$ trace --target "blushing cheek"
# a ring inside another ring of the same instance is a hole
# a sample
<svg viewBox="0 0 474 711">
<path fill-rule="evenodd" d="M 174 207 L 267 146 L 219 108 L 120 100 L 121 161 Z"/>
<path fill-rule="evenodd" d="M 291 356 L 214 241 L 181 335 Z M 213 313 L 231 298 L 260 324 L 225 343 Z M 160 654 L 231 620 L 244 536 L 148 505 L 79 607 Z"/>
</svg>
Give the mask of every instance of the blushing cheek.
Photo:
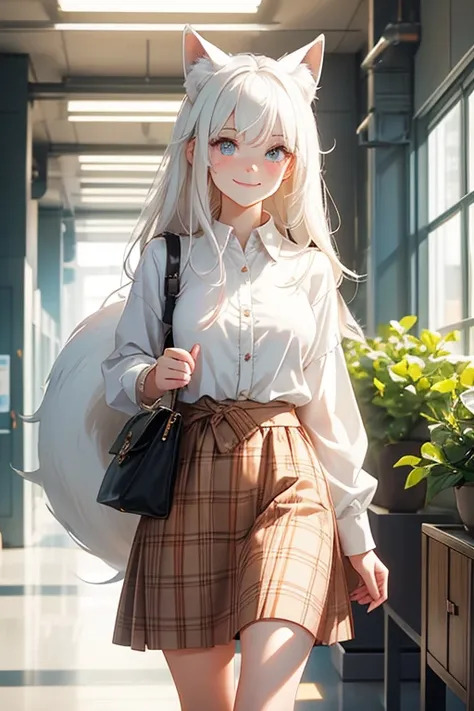
<svg viewBox="0 0 474 711">
<path fill-rule="evenodd" d="M 265 171 L 267 176 L 269 180 L 276 181 L 282 176 L 283 176 L 287 165 L 287 161 L 276 161 L 272 162 L 267 160 L 265 167 Z"/>
<path fill-rule="evenodd" d="M 233 160 L 233 156 L 225 156 L 219 151 L 212 150 L 210 157 L 211 167 L 214 172 L 226 172 L 230 170 Z"/>
</svg>

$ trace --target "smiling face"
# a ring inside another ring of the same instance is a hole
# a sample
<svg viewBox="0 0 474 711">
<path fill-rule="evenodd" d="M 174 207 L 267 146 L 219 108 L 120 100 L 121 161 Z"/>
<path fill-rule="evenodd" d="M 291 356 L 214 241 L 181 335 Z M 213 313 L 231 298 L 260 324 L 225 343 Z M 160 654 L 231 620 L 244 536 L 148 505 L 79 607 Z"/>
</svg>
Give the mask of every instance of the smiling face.
<svg viewBox="0 0 474 711">
<path fill-rule="evenodd" d="M 219 133 L 217 137 L 209 143 L 210 176 L 215 186 L 221 193 L 241 207 L 248 207 L 256 204 L 275 194 L 284 179 L 290 176 L 294 161 L 293 156 L 285 144 L 280 121 L 277 119 L 270 135 L 262 141 L 249 141 L 245 133 L 237 133 L 233 116 L 231 116 Z"/>
</svg>

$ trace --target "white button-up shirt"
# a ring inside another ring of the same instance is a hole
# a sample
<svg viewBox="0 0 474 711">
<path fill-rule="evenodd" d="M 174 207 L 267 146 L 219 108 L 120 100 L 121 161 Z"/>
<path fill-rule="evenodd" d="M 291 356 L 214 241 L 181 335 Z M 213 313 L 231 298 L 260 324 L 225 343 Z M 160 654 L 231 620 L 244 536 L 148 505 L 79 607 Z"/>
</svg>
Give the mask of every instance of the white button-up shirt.
<svg viewBox="0 0 474 711">
<path fill-rule="evenodd" d="M 175 347 L 189 350 L 198 342 L 201 348 L 191 383 L 179 393 L 181 401 L 194 402 L 206 394 L 216 399 L 249 399 L 264 403 L 281 399 L 296 405 L 299 418 L 311 439 L 330 486 L 343 550 L 348 556 L 375 548 L 366 511 L 376 489 L 376 480 L 361 469 L 367 451 L 367 439 L 348 374 L 341 345 L 338 316 L 338 295 L 331 264 L 326 255 L 316 249 L 303 250 L 282 236 L 271 220 L 252 233 L 244 251 L 229 226 L 215 221 L 214 230 L 222 255 L 225 272 L 225 286 L 219 284 L 218 256 L 211 240 L 204 236 L 193 238 L 189 257 L 190 237 L 182 237 L 181 288 L 174 314 L 173 331 Z M 116 349 L 103 364 L 107 403 L 112 407 L 132 415 L 137 412 L 136 383 L 138 375 L 162 353 L 165 333 L 162 321 L 166 259 L 166 242 L 156 237 L 144 250 L 130 294 L 116 332 Z"/>
</svg>

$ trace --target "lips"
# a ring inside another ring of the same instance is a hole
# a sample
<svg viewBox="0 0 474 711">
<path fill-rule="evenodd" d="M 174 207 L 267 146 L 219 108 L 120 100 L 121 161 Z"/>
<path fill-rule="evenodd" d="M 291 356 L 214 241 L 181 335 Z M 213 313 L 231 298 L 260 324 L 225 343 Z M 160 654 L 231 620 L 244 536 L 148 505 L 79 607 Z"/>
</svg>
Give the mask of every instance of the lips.
<svg viewBox="0 0 474 711">
<path fill-rule="evenodd" d="M 261 185 L 261 183 L 247 183 L 239 181 L 235 179 L 232 181 L 239 185 L 245 187 L 257 187 Z"/>
</svg>

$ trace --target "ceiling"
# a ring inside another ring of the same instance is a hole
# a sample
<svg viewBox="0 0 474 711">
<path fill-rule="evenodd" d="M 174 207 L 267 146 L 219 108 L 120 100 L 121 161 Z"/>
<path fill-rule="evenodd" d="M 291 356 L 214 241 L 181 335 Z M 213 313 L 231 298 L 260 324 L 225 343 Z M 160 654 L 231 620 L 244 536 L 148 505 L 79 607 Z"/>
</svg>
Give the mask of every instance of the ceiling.
<svg viewBox="0 0 474 711">
<path fill-rule="evenodd" d="M 105 199 L 104 194 L 132 187 L 138 204 L 141 193 L 153 176 L 150 166 L 147 171 L 83 170 L 79 160 L 80 155 L 135 153 L 148 156 L 157 155 L 170 138 L 173 123 L 153 123 L 77 122 L 68 120 L 68 100 L 177 100 L 182 84 L 181 51 L 181 25 L 190 23 L 205 37 L 228 53 L 251 51 L 277 57 L 309 42 L 322 31 L 326 34 L 326 52 L 357 52 L 366 42 L 367 0 L 263 0 L 256 14 L 210 14 L 66 13 L 58 11 L 58 0 L 0 0 L 0 52 L 25 53 L 30 56 L 32 89 L 36 97 L 33 106 L 33 131 L 35 143 L 49 144 L 51 152 L 48 173 L 48 189 L 41 203 L 51 205 L 63 204 L 76 213 L 87 210 L 138 209 L 137 205 L 113 202 L 114 198 Z M 84 23 L 133 23 L 136 27 L 117 31 L 110 28 L 86 29 Z M 227 31 L 214 27 L 222 23 L 254 26 Z M 85 202 L 83 187 L 93 194 L 94 202 Z M 199 6 L 202 0 L 189 0 L 189 4 Z M 167 24 L 167 28 L 153 27 L 154 23 Z M 146 28 L 137 29 L 136 23 L 147 24 Z M 221 0 L 222 6 L 235 0 Z M 165 3 L 156 0 L 156 7 Z"/>
</svg>

